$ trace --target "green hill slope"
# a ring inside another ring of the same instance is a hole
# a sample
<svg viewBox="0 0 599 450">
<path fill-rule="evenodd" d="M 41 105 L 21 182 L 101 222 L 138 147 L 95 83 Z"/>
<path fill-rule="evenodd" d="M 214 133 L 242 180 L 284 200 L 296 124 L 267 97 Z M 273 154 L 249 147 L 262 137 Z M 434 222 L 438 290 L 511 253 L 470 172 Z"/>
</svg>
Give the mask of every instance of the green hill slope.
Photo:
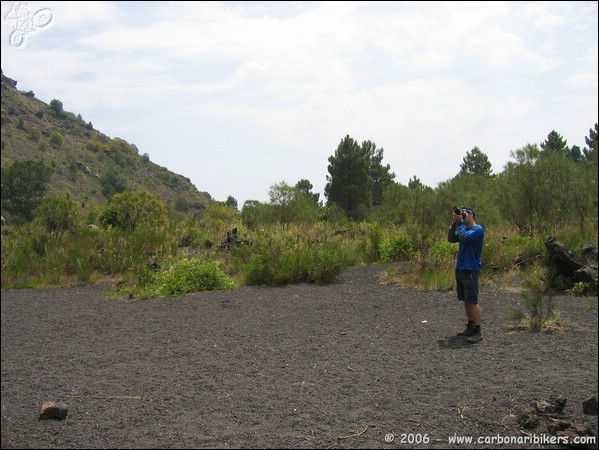
<svg viewBox="0 0 599 450">
<path fill-rule="evenodd" d="M 120 138 L 110 138 L 94 128 L 91 123 L 84 122 L 81 117 L 63 110 L 60 100 L 52 100 L 49 105 L 37 99 L 33 92 L 21 92 L 16 88 L 17 82 L 1 74 L 1 146 L 2 168 L 17 160 L 40 159 L 53 169 L 50 192 L 61 193 L 67 192 L 82 205 L 82 216 L 106 203 L 111 194 L 122 190 L 137 191 L 147 191 L 165 203 L 170 210 L 192 215 L 196 214 L 214 201 L 208 193 L 198 191 L 189 179 L 151 162 L 147 154 L 140 155 L 137 148 Z"/>
</svg>

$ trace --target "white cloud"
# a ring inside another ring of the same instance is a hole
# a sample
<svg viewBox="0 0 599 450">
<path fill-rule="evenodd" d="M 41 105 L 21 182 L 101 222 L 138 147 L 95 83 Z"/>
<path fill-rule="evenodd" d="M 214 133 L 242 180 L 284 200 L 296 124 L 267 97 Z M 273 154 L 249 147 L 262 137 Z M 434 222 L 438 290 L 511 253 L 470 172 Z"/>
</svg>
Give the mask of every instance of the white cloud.
<svg viewBox="0 0 599 450">
<path fill-rule="evenodd" d="M 281 180 L 292 184 L 305 177 L 322 193 L 328 159 L 346 134 L 359 141 L 370 140 L 385 149 L 385 160 L 403 184 L 415 175 L 431 187 L 455 175 L 466 152 L 477 146 L 490 157 L 495 172 L 501 171 L 512 150 L 544 139 L 553 128 L 572 143 L 582 146 L 589 129 L 597 120 L 597 2 L 70 2 L 34 3 L 51 6 L 56 20 L 51 30 L 34 35 L 24 50 L 16 51 L 7 44 L 8 24 L 2 23 L 3 71 L 46 102 L 58 97 L 68 110 L 79 113 L 107 135 L 123 137 L 151 155 L 152 160 L 190 178 L 198 188 L 223 201 L 230 194 L 242 202 L 248 198 L 268 200 L 268 187 Z"/>
</svg>

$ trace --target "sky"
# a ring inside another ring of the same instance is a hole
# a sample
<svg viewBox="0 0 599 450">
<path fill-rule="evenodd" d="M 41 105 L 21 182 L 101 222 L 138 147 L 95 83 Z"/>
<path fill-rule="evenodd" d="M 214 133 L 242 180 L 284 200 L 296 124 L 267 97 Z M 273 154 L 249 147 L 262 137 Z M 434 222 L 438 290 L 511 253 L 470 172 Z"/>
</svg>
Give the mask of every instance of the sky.
<svg viewBox="0 0 599 450">
<path fill-rule="evenodd" d="M 585 139 L 598 120 L 598 2 L 248 2 L 2 2 L 1 59 L 3 74 L 17 81 L 18 90 L 30 91 L 41 101 L 61 100 L 64 110 L 77 114 L 107 136 L 126 140 L 155 163 L 190 179 L 199 191 L 207 192 L 218 202 L 233 196 L 241 209 L 246 200 L 269 201 L 269 189 L 282 182 L 292 186 L 302 179 L 308 180 L 323 201 L 329 162 L 344 137 L 348 135 L 359 143 L 372 140 L 383 153 L 383 164 L 389 164 L 396 182 L 406 185 L 415 177 L 431 188 L 456 176 L 467 153 L 477 146 L 490 160 L 493 173 L 502 173 L 514 150 L 545 141 L 552 130 L 560 134 L 569 146 L 586 147 Z"/>
</svg>

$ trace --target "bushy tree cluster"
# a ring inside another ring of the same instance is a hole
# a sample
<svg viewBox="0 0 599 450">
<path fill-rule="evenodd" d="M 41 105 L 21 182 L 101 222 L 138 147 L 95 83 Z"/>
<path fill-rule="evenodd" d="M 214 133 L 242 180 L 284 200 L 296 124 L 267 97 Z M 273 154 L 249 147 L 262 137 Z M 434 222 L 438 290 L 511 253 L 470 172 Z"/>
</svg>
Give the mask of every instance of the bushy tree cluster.
<svg viewBox="0 0 599 450">
<path fill-rule="evenodd" d="M 6 167 L 2 166 L 2 177 L 1 194 L 2 210 L 10 213 L 27 221 L 33 220 L 34 211 L 41 202 L 48 188 L 51 179 L 52 169 L 46 165 L 42 160 L 19 160 Z"/>
<path fill-rule="evenodd" d="M 441 183 L 434 189 L 425 185 L 414 175 L 406 185 L 396 183 L 389 165 L 382 164 L 383 152 L 371 141 L 364 141 L 361 145 L 348 135 L 342 139 L 334 154 L 329 159 L 327 182 L 325 187 L 326 207 L 319 203 L 317 194 L 310 193 L 312 186 L 308 180 L 301 180 L 294 188 L 284 182 L 273 185 L 269 191 L 270 203 L 266 205 L 255 201 L 247 201 L 241 212 L 245 224 L 271 223 L 276 222 L 284 224 L 308 220 L 340 218 L 335 211 L 341 211 L 343 217 L 353 221 L 368 220 L 399 225 L 409 223 L 435 229 L 444 225 L 451 206 L 469 206 L 477 209 L 487 224 L 510 222 L 521 234 L 530 236 L 574 224 L 584 231 L 589 224 L 597 229 L 597 123 L 585 139 L 587 148 L 568 147 L 567 143 L 554 129 L 540 145 L 528 144 L 509 153 L 514 161 L 509 162 L 500 173 L 494 175 L 488 156 L 477 146 L 467 152 L 456 176 Z"/>
<path fill-rule="evenodd" d="M 266 204 L 256 201 L 246 201 L 239 215 L 236 200 L 230 196 L 222 206 L 229 220 L 241 220 L 243 224 L 251 228 L 264 224 L 279 223 L 286 226 L 292 223 L 313 224 L 320 220 L 339 221 L 343 220 L 358 221 L 367 220 L 398 225 L 418 224 L 424 232 L 444 226 L 452 206 L 469 206 L 475 208 L 487 224 L 510 223 L 523 235 L 533 235 L 576 224 L 581 230 L 597 229 L 597 143 L 598 125 L 594 124 L 585 140 L 586 148 L 571 147 L 554 129 L 540 145 L 528 144 L 509 153 L 512 159 L 499 173 L 494 174 L 488 158 L 478 146 L 467 152 L 455 177 L 441 183 L 434 189 L 425 185 L 414 175 L 406 185 L 394 182 L 395 175 L 388 164 L 383 164 L 383 150 L 368 140 L 359 143 L 348 135 L 343 138 L 329 160 L 324 206 L 309 180 L 301 179 L 294 186 L 282 181 L 271 186 L 269 193 L 270 201 Z M 147 194 L 134 194 L 127 191 L 127 182 L 118 164 L 111 164 L 100 179 L 103 193 L 110 200 L 100 217 L 101 225 L 133 230 L 140 221 L 163 220 L 166 216 L 166 207 Z M 53 172 L 41 161 L 19 161 L 2 167 L 2 210 L 29 222 L 47 190 Z M 91 140 L 88 149 L 127 156 L 138 150 L 119 139 L 111 146 Z M 62 104 L 57 101 L 50 105 L 55 112 L 60 112 Z M 179 201 L 175 206 L 178 211 L 188 208 Z M 45 216 L 51 218 L 46 206 Z M 62 205 L 57 200 L 49 204 Z"/>
<path fill-rule="evenodd" d="M 361 146 L 352 138 L 348 134 L 340 143 L 334 155 L 329 158 L 327 181 L 325 188 L 325 194 L 329 204 L 335 204 L 341 207 L 350 219 L 357 220 L 362 220 L 366 218 L 369 210 L 372 206 L 376 206 L 382 203 L 384 190 L 392 183 L 395 176 L 390 170 L 390 166 L 382 164 L 384 150 L 377 148 L 373 141 L 364 141 Z"/>
</svg>

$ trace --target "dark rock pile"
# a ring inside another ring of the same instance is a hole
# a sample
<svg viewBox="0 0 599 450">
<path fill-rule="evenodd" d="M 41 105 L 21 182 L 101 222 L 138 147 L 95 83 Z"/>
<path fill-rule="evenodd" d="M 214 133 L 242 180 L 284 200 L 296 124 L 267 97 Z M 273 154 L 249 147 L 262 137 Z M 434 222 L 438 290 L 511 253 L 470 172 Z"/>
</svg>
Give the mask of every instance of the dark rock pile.
<svg viewBox="0 0 599 450">
<path fill-rule="evenodd" d="M 576 283 L 588 283 L 586 294 L 592 296 L 598 295 L 598 255 L 597 248 L 592 244 L 588 244 L 582 249 L 581 254 L 577 257 L 560 242 L 554 237 L 550 237 L 545 243 L 547 251 L 547 262 L 549 269 L 549 286 L 557 290 L 562 291 L 573 288 Z"/>
</svg>

